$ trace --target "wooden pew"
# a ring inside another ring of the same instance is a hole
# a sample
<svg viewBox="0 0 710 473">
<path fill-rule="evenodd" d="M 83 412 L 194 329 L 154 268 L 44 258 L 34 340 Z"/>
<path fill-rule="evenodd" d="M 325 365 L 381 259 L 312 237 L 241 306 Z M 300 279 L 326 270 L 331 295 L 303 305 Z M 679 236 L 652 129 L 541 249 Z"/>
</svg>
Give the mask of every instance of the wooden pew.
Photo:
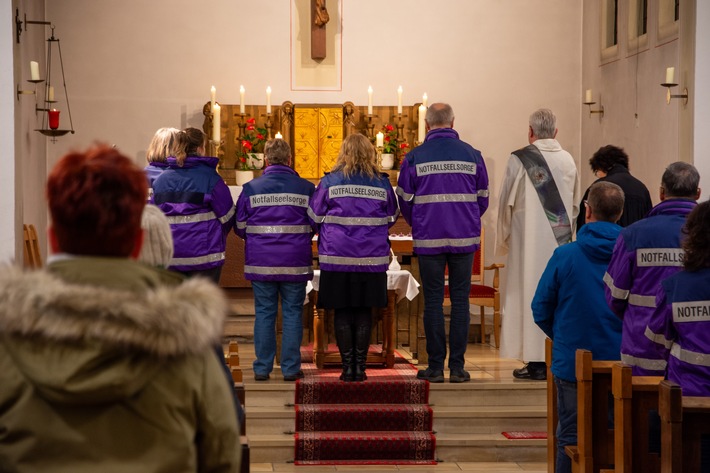
<svg viewBox="0 0 710 473">
<path fill-rule="evenodd" d="M 547 462 L 548 473 L 555 473 L 557 449 L 557 435 L 556 437 L 558 419 L 557 410 L 557 392 L 556 387 L 551 370 L 552 362 L 552 353 L 553 343 L 550 338 L 546 338 L 545 343 L 545 359 L 547 367 Z"/>
<path fill-rule="evenodd" d="M 657 376 L 632 376 L 632 367 L 617 361 L 612 368 L 612 390 L 614 398 L 614 431 L 615 443 L 614 468 L 608 471 L 618 473 L 660 473 L 660 459 L 659 452 L 649 452 L 649 445 L 650 417 L 652 411 L 657 412 L 659 399 L 659 386 L 664 377 Z"/>
<path fill-rule="evenodd" d="M 565 451 L 572 461 L 572 471 L 576 473 L 590 473 L 614 467 L 614 440 L 613 429 L 608 426 L 608 413 L 611 406 L 610 396 L 612 384 L 612 367 L 616 361 L 593 361 L 591 351 L 579 349 L 576 353 L 577 398 L 578 402 L 577 433 L 578 439 L 577 446 L 566 446 Z"/>
<path fill-rule="evenodd" d="M 699 473 L 707 470 L 707 464 L 705 470 L 701 470 L 701 438 L 710 436 L 710 397 L 683 397 L 681 387 L 670 381 L 665 380 L 660 383 L 659 391 L 659 412 L 661 419 L 661 473 Z"/>
<path fill-rule="evenodd" d="M 240 424 L 240 437 L 241 459 L 240 473 L 249 473 L 250 469 L 250 447 L 248 438 L 246 435 L 246 421 L 245 398 L 245 389 L 243 381 L 243 373 L 240 366 L 239 354 L 238 349 L 238 345 L 236 341 L 230 341 L 228 347 L 228 352 L 226 357 L 226 361 L 232 375 L 234 390 L 237 398 L 241 405 L 243 414 Z"/>
</svg>

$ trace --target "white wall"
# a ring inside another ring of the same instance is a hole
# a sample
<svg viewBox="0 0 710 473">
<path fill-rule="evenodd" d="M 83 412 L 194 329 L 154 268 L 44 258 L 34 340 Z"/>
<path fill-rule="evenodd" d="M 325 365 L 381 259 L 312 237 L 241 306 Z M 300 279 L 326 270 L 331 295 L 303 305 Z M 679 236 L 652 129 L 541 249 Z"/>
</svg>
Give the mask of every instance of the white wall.
<svg viewBox="0 0 710 473">
<path fill-rule="evenodd" d="M 707 27 L 710 23 L 710 2 L 704 1 L 697 1 L 696 6 L 695 51 L 695 86 L 692 91 L 694 103 L 694 141 L 693 145 L 695 161 L 695 165 L 698 169 L 701 176 L 701 189 L 704 189 L 700 200 L 707 200 L 710 196 L 710 80 L 710 31 Z"/>
<path fill-rule="evenodd" d="M 13 70 L 13 45 L 14 37 L 10 34 L 1 34 L 0 39 L 0 121 L 3 125 L 0 129 L 0 143 L 3 143 L 3 151 L 4 155 L 2 170 L 0 174 L 0 202 L 4 202 L 0 207 L 0 262 L 12 261 L 21 254 L 16 249 L 17 212 L 16 206 L 18 201 L 15 195 L 15 129 L 14 104 L 16 99 L 13 94 L 14 83 Z M 13 12 L 11 0 L 0 0 L 0 31 L 7 32 L 13 31 Z"/>
</svg>

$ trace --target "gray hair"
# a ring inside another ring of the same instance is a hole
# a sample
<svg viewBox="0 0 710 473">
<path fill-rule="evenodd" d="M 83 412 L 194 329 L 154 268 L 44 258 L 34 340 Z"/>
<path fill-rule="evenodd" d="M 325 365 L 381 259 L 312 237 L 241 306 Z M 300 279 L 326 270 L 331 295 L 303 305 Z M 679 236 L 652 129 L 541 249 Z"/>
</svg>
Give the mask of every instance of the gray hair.
<svg viewBox="0 0 710 473">
<path fill-rule="evenodd" d="M 590 208 L 593 215 L 597 221 L 602 221 L 616 223 L 621 216 L 624 207 L 625 197 L 623 190 L 616 184 L 606 181 L 600 181 L 593 184 L 590 188 L 587 200 L 587 204 Z"/>
<path fill-rule="evenodd" d="M 556 118 L 553 112 L 548 109 L 538 109 L 530 115 L 529 124 L 535 136 L 540 139 L 554 138 L 556 130 Z"/>
<path fill-rule="evenodd" d="M 695 199 L 697 194 L 700 178 L 698 171 L 693 165 L 685 162 L 674 162 L 667 167 L 662 177 L 662 181 L 661 185 L 668 197 L 691 198 Z"/>
<path fill-rule="evenodd" d="M 452 127 L 454 119 L 454 113 L 452 108 L 449 104 L 443 103 L 434 103 L 426 110 L 425 120 L 430 128 L 435 128 Z"/>
<path fill-rule="evenodd" d="M 288 165 L 291 157 L 291 149 L 289 143 L 282 139 L 274 139 L 266 142 L 264 149 L 265 158 L 268 160 L 269 164 L 273 164 Z"/>
</svg>

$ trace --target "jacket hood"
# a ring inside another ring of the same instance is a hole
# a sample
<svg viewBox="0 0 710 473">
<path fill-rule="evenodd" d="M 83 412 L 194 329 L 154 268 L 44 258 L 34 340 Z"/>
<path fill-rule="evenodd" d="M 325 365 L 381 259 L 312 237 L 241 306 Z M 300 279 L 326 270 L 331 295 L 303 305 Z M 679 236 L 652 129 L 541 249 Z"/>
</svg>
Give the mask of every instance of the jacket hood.
<svg viewBox="0 0 710 473">
<path fill-rule="evenodd" d="M 206 280 L 192 279 L 169 285 L 160 271 L 133 261 L 89 258 L 81 258 L 76 261 L 62 262 L 56 270 L 24 272 L 16 268 L 0 268 L 0 357 L 7 353 L 21 372 L 42 396 L 54 402 L 69 404 L 95 404 L 123 399 L 134 395 L 164 366 L 176 357 L 204 352 L 218 343 L 222 334 L 226 304 L 221 290 Z"/>
<path fill-rule="evenodd" d="M 175 169 L 180 169 L 193 168 L 201 165 L 205 165 L 212 168 L 216 168 L 219 162 L 219 157 L 199 156 L 187 156 L 183 162 L 183 166 L 179 166 L 176 158 L 172 157 L 167 157 L 167 163 L 170 168 Z"/>
<path fill-rule="evenodd" d="M 584 225 L 579 231 L 577 235 L 577 242 L 582 250 L 591 260 L 595 260 L 608 262 L 611 258 L 612 253 L 618 236 L 622 228 L 617 224 L 606 222 L 592 222 Z"/>
</svg>

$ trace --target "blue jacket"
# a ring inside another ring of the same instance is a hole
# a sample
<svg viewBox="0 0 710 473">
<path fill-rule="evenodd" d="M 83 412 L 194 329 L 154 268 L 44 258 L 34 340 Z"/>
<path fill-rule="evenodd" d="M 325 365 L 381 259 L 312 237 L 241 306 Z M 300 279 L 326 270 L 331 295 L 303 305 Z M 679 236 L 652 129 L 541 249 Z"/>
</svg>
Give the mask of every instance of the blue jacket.
<svg viewBox="0 0 710 473">
<path fill-rule="evenodd" d="M 299 177 L 296 171 L 285 165 L 270 165 L 264 171 L 262 176 L 245 184 L 236 204 L 236 216 L 235 233 L 245 240 L 245 278 L 249 280 L 303 282 L 313 278 L 312 261 L 312 236 L 315 230 L 310 224 L 307 213 L 309 201 L 314 192 L 315 186 L 308 181 Z"/>
<path fill-rule="evenodd" d="M 623 331 L 621 348 L 621 361 L 632 366 L 634 375 L 664 375 L 666 367 L 665 355 L 658 353 L 658 347 L 645 336 L 645 331 L 651 316 L 656 307 L 656 293 L 662 280 L 679 271 L 682 267 L 681 230 L 690 211 L 697 205 L 695 201 L 687 199 L 667 199 L 656 206 L 650 211 L 647 217 L 623 229 L 616 243 L 611 261 L 604 277 L 606 299 L 613 312 L 623 320 Z"/>
<path fill-rule="evenodd" d="M 710 267 L 693 272 L 681 271 L 663 281 L 657 297 L 658 306 L 651 318 L 646 333 L 647 337 L 658 345 L 662 353 L 668 353 L 667 377 L 681 386 L 684 396 L 710 396 Z"/>
<path fill-rule="evenodd" d="M 397 191 L 400 209 L 404 218 L 412 227 L 413 244 L 415 252 L 422 255 L 475 252 L 480 245 L 481 217 L 488 208 L 488 179 L 486 167 L 481 152 L 459 139 L 458 133 L 450 128 L 433 129 L 427 135 L 424 142 L 407 154 L 401 165 Z"/>
<path fill-rule="evenodd" d="M 174 158 L 168 158 L 169 169 L 165 170 L 153 183 L 154 192 L 151 202 L 158 206 L 167 217 L 171 227 L 174 244 L 174 256 L 169 269 L 180 271 L 189 271 L 204 270 L 222 266 L 225 258 L 226 238 L 234 223 L 234 203 L 228 187 L 216 171 L 219 158 L 188 156 L 181 168 Z"/>
<path fill-rule="evenodd" d="M 310 202 L 309 215 L 319 234 L 318 247 L 320 267 L 324 270 L 350 272 L 386 272 L 389 264 L 389 241 L 388 230 L 395 222 L 399 214 L 396 198 L 388 177 L 384 174 L 370 178 L 364 175 L 356 175 L 346 178 L 342 172 L 334 172 L 323 176 Z"/>
<path fill-rule="evenodd" d="M 555 250 L 542 275 L 532 302 L 532 309 L 535 322 L 553 341 L 553 360 L 551 370 L 555 376 L 568 381 L 575 381 L 575 351 L 580 348 L 590 350 L 596 360 L 618 360 L 622 326 L 621 322 L 611 311 L 605 302 L 603 277 L 621 227 L 607 222 L 593 222 L 587 224 L 579 231 L 576 241 L 559 247 Z"/>
</svg>

